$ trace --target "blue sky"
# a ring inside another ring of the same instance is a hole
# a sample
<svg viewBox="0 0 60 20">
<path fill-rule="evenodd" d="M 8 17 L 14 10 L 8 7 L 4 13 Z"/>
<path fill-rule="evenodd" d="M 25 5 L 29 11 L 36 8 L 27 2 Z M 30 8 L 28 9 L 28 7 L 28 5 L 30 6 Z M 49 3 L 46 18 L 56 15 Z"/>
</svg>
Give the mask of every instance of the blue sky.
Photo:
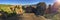
<svg viewBox="0 0 60 20">
<path fill-rule="evenodd" d="M 47 4 L 53 4 L 54 2 L 54 0 L 0 0 L 0 4 L 15 4 L 13 5 L 18 4 L 23 4 L 21 5 L 28 4 L 36 4 L 40 2 L 45 2 Z"/>
</svg>

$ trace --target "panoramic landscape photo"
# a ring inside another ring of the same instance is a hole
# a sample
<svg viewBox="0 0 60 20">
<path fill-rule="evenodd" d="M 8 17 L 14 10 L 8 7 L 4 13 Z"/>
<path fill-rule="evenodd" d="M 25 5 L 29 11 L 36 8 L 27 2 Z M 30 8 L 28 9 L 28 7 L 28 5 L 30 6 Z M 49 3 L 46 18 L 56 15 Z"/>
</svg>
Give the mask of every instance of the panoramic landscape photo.
<svg viewBox="0 0 60 20">
<path fill-rule="evenodd" d="M 0 20 L 60 20 L 60 0 L 0 0 Z"/>
</svg>

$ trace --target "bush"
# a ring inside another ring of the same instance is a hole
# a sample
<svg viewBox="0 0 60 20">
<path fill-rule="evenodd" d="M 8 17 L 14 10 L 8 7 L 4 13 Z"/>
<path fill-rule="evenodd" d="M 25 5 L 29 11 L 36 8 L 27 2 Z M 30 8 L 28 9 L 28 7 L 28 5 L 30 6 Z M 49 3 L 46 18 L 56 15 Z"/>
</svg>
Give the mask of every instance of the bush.
<svg viewBox="0 0 60 20">
<path fill-rule="evenodd" d="M 16 16 L 16 12 L 12 13 L 8 13 L 8 17 Z"/>
<path fill-rule="evenodd" d="M 56 20 L 60 20 L 60 14 L 57 14 L 51 19 Z"/>
</svg>

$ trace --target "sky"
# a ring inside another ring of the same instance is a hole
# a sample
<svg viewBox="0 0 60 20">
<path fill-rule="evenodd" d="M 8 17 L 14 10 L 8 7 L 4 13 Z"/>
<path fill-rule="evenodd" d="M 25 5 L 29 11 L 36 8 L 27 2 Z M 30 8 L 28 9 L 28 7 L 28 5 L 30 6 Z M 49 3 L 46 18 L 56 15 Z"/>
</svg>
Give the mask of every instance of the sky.
<svg viewBox="0 0 60 20">
<path fill-rule="evenodd" d="M 0 0 L 0 4 L 12 4 L 13 5 L 17 4 L 20 5 L 18 4 L 26 5 L 30 4 L 28 5 L 32 4 L 36 4 L 40 2 L 45 2 L 47 4 L 53 4 L 54 2 L 54 0 Z"/>
</svg>

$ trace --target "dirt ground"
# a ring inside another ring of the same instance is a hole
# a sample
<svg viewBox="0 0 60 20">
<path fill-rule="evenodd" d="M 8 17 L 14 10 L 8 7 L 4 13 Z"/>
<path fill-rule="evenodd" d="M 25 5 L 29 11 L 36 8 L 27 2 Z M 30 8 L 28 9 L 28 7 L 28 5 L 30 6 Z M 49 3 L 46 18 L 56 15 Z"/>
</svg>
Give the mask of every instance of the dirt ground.
<svg viewBox="0 0 60 20">
<path fill-rule="evenodd" d="M 36 16 L 32 13 L 25 13 L 22 15 L 18 15 L 10 17 L 6 19 L 1 19 L 0 17 L 0 20 L 50 20 L 45 18 L 46 17 L 40 16 L 38 17 Z"/>
</svg>

